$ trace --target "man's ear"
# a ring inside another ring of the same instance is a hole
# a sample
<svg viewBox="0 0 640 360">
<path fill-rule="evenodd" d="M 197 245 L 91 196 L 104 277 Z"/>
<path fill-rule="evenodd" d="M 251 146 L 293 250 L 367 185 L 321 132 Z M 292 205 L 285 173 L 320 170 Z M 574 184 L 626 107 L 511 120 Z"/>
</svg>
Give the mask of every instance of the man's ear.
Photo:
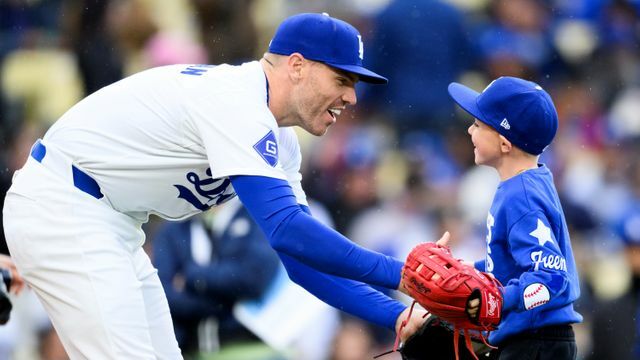
<svg viewBox="0 0 640 360">
<path fill-rule="evenodd" d="M 502 135 L 499 135 L 500 141 L 500 148 L 502 153 L 508 153 L 512 151 L 513 147 L 512 143 Z"/>
<path fill-rule="evenodd" d="M 305 70 L 305 65 L 306 61 L 303 55 L 299 53 L 293 53 L 287 57 L 287 67 L 289 76 L 292 80 L 297 82 L 303 77 Z"/>
</svg>

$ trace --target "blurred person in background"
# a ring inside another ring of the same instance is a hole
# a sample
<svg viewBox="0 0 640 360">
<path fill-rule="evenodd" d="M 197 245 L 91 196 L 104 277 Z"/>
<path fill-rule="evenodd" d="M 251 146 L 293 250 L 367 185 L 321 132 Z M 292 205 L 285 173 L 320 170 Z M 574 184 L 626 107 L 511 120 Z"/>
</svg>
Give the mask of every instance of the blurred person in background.
<svg viewBox="0 0 640 360">
<path fill-rule="evenodd" d="M 347 121 L 338 123 L 332 131 L 332 136 L 319 139 L 309 149 L 309 158 L 303 174 L 303 182 L 310 197 L 320 200 L 325 205 L 332 215 L 336 230 L 342 233 L 347 233 L 353 221 L 360 213 L 376 207 L 381 197 L 378 193 L 378 187 L 376 178 L 381 156 L 383 152 L 389 149 L 390 145 L 384 130 L 374 124 L 360 123 L 347 118 Z"/>
<path fill-rule="evenodd" d="M 88 95 L 106 86 L 119 80 L 124 76 L 123 49 L 119 46 L 111 18 L 113 15 L 114 1 L 106 0 L 102 1 L 88 0 L 66 0 L 64 6 L 65 14 L 63 26 L 67 34 L 67 39 L 76 59 L 78 68 L 83 81 L 84 94 Z"/>
<path fill-rule="evenodd" d="M 390 81 L 387 87 L 381 88 L 370 87 L 365 90 L 364 103 L 382 113 L 400 134 L 401 145 L 405 135 L 414 131 L 440 133 L 452 127 L 451 115 L 454 109 L 443 89 L 451 82 L 456 80 L 466 71 L 474 65 L 475 54 L 469 38 L 469 27 L 461 11 L 445 1 L 435 0 L 412 1 L 408 0 L 393 0 L 374 17 L 371 40 L 367 45 L 367 52 L 372 58 L 372 67 L 373 71 L 385 69 Z"/>
<path fill-rule="evenodd" d="M 200 351 L 213 352 L 230 343 L 259 341 L 234 318 L 231 310 L 236 301 L 256 298 L 262 294 L 272 280 L 279 267 L 278 257 L 266 240 L 264 235 L 238 200 L 234 199 L 223 206 L 181 222 L 164 224 L 152 240 L 153 260 L 166 293 L 178 343 L 184 355 L 195 355 Z"/>
<path fill-rule="evenodd" d="M 543 2 L 535 0 L 498 0 L 490 2 L 489 20 L 480 26 L 477 39 L 485 70 L 490 80 L 502 76 L 510 76 L 534 80 L 547 69 L 554 60 L 555 52 L 551 39 L 550 27 L 551 21 L 550 11 Z"/>
<path fill-rule="evenodd" d="M 207 63 L 217 64 L 221 63 L 238 64 L 242 62 L 251 60 L 257 53 L 257 31 L 250 11 L 255 0 L 224 0 L 220 1 L 198 0 L 190 0 L 196 15 L 201 42 L 206 50 Z"/>
<path fill-rule="evenodd" d="M 637 156 L 640 149 L 637 144 L 629 143 L 625 144 L 632 149 L 632 158 L 627 156 L 626 175 L 628 190 L 626 200 L 618 203 L 621 210 L 609 226 L 617 237 L 622 240 L 624 257 L 630 273 L 629 282 L 624 293 L 600 299 L 597 292 L 594 296 L 591 344 L 591 351 L 586 358 L 590 360 L 619 359 L 623 360 L 640 358 L 640 294 L 640 160 Z M 619 274 L 609 273 L 596 275 L 603 277 L 619 276 Z M 603 281 L 614 282 L 612 278 Z"/>
<path fill-rule="evenodd" d="M 5 325 L 9 320 L 11 311 L 13 306 L 9 298 L 9 294 L 12 293 L 16 295 L 20 294 L 25 285 L 24 279 L 22 277 L 19 273 L 11 257 L 6 255 L 0 254 L 0 325 Z"/>
</svg>

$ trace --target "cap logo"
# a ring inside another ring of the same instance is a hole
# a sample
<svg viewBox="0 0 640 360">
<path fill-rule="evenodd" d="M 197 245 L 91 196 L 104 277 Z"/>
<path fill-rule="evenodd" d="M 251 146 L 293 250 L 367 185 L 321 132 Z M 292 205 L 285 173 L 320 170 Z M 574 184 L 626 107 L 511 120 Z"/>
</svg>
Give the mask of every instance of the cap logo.
<svg viewBox="0 0 640 360">
<path fill-rule="evenodd" d="M 509 130 L 511 127 L 507 119 L 505 118 L 501 121 L 500 126 L 507 130 Z"/>
<path fill-rule="evenodd" d="M 361 35 L 357 35 L 359 43 L 359 57 L 362 61 L 363 60 L 364 52 L 364 47 Z"/>
</svg>

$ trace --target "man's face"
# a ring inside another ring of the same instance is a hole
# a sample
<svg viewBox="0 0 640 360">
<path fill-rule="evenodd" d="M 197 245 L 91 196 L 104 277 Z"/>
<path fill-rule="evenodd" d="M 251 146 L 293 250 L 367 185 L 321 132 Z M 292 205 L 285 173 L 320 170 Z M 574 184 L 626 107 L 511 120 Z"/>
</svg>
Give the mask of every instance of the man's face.
<svg viewBox="0 0 640 360">
<path fill-rule="evenodd" d="M 294 110 L 299 118 L 299 126 L 314 135 L 321 136 L 326 132 L 328 127 L 335 123 L 340 112 L 348 105 L 354 105 L 357 100 L 355 90 L 355 84 L 358 80 L 356 75 L 350 74 L 330 67 L 321 63 L 308 60 L 308 71 L 306 75 L 294 89 L 292 95 Z"/>
</svg>

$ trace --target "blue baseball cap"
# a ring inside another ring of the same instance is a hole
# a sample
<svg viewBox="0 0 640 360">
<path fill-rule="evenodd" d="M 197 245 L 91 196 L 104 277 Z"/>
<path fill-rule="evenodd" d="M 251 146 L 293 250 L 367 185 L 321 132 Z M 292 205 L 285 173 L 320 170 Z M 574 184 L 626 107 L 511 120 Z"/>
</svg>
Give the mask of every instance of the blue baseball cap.
<svg viewBox="0 0 640 360">
<path fill-rule="evenodd" d="M 270 42 L 268 52 L 285 56 L 298 52 L 308 59 L 324 63 L 332 67 L 351 73 L 357 74 L 362 82 L 377 84 L 386 84 L 388 79 L 363 67 L 363 46 L 361 34 L 351 25 L 341 20 L 330 17 L 328 14 L 304 13 L 286 18 L 278 27 L 273 38 Z"/>
<path fill-rule="evenodd" d="M 493 128 L 516 146 L 531 154 L 540 155 L 551 142 L 557 132 L 558 124 L 558 116 L 552 100 L 548 93 L 540 86 L 533 82 L 513 77 L 500 77 L 487 86 L 481 94 L 459 83 L 451 83 L 448 88 L 448 92 L 455 102 L 474 117 Z"/>
</svg>

